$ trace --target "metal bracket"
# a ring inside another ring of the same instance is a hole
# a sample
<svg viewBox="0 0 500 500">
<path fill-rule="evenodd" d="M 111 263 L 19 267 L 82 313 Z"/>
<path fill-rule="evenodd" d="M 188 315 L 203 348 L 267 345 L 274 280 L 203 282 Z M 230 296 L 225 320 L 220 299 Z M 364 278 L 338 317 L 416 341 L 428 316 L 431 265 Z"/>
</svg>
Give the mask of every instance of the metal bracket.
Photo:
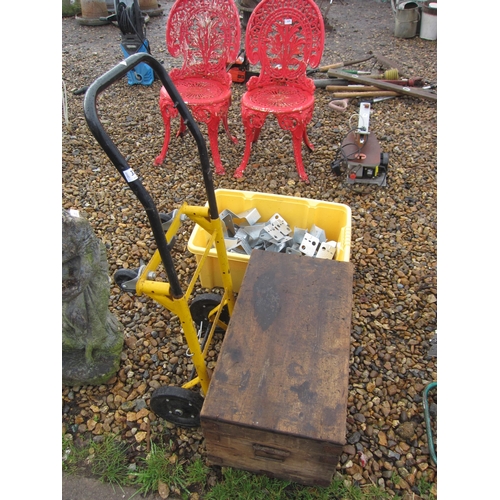
<svg viewBox="0 0 500 500">
<path fill-rule="evenodd" d="M 332 260 L 335 256 L 336 251 L 337 247 L 337 243 L 334 241 L 328 241 L 330 242 L 325 242 L 321 243 L 320 247 L 316 255 L 316 258 L 327 259 Z"/>
<path fill-rule="evenodd" d="M 319 239 L 320 242 L 323 243 L 327 241 L 326 234 L 324 230 L 313 224 L 314 225 L 310 228 L 309 233 Z"/>
<path fill-rule="evenodd" d="M 219 216 L 224 223 L 227 230 L 228 236 L 234 236 L 236 231 L 235 227 L 236 225 L 241 227 L 252 226 L 260 220 L 261 216 L 257 209 L 253 208 L 237 214 L 227 209 L 223 210 L 219 215 Z"/>
<path fill-rule="evenodd" d="M 225 238 L 225 242 L 226 248 L 229 252 L 242 253 L 248 255 L 252 252 L 252 247 L 248 241 L 249 238 L 247 233 L 246 233 L 241 229 L 237 229 L 236 233 L 234 238 Z"/>
<path fill-rule="evenodd" d="M 300 244 L 300 250 L 304 255 L 314 257 L 314 256 L 318 249 L 320 244 L 320 240 L 316 237 L 309 233 L 306 233 Z"/>
<path fill-rule="evenodd" d="M 264 227 L 264 231 L 266 231 L 275 241 L 280 243 L 292 239 L 289 235 L 292 231 L 290 227 L 284 219 L 276 212 L 269 220 L 269 224 Z"/>
<path fill-rule="evenodd" d="M 120 289 L 124 291 L 135 293 L 136 291 L 136 285 L 139 278 L 142 274 L 146 266 L 143 264 L 138 268 L 136 277 L 128 281 L 124 282 L 120 285 Z"/>
</svg>

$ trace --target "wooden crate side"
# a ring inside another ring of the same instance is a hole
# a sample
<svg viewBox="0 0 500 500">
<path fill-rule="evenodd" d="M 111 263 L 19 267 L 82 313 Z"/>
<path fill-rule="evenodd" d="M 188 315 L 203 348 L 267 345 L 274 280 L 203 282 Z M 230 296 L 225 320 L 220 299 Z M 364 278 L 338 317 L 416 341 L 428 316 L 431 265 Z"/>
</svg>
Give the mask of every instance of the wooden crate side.
<svg viewBox="0 0 500 500">
<path fill-rule="evenodd" d="M 300 437 L 269 432 L 261 429 L 250 428 L 229 423 L 212 421 L 204 419 L 201 423 L 209 462 L 214 465 L 234 467 L 256 473 L 261 473 L 274 477 L 303 484 L 319 486 L 328 486 L 331 481 L 343 447 L 332 443 L 316 441 Z"/>
</svg>

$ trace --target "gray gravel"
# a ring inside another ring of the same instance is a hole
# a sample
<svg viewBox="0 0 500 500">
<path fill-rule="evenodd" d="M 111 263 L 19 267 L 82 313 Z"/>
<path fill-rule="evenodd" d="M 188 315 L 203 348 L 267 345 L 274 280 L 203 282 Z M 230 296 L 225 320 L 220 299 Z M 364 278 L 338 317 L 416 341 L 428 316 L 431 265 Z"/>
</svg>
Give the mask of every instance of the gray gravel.
<svg viewBox="0 0 500 500">
<path fill-rule="evenodd" d="M 371 129 L 389 156 L 387 188 L 353 186 L 332 174 L 330 165 L 349 127 L 349 117 L 358 111 L 359 101 L 353 99 L 345 113 L 334 112 L 328 105 L 333 96 L 325 90 L 318 90 L 309 136 L 316 149 L 303 157 L 310 184 L 301 183 L 295 169 L 290 138 L 270 117 L 254 149 L 243 179 L 237 180 L 231 176 L 243 156 L 244 136 L 238 105 L 244 87 L 235 83 L 229 126 L 241 141 L 235 145 L 221 132 L 220 148 L 226 176 L 214 176 L 216 187 L 289 195 L 348 204 L 352 210 L 352 235 L 351 260 L 355 265 L 347 440 L 337 471 L 361 485 L 374 483 L 392 492 L 417 493 L 421 478 L 437 486 L 437 470 L 428 451 L 422 396 L 425 387 L 437 378 L 437 357 L 431 349 L 436 332 L 437 311 L 436 184 L 437 103 L 423 99 L 402 97 L 372 104 Z M 149 413 L 148 404 L 153 389 L 165 384 L 182 385 L 191 368 L 177 318 L 148 299 L 123 293 L 112 284 L 110 309 L 124 326 L 126 336 L 120 371 L 106 386 L 62 387 L 62 428 L 77 442 L 100 439 L 110 431 L 132 443 L 131 462 L 146 453 L 148 439 L 171 438 L 180 461 L 205 456 L 201 429 L 179 429 Z M 88 85 L 122 59 L 119 29 L 113 25 L 88 28 L 69 18 L 62 20 L 62 76 L 68 90 L 68 127 L 62 119 L 62 206 L 76 210 L 89 219 L 98 237 L 107 245 L 110 274 L 122 267 L 138 267 L 141 259 L 148 262 L 155 248 L 145 213 L 88 130 L 83 113 L 83 96 L 73 95 L 72 91 Z M 162 146 L 163 123 L 158 109 L 159 81 L 150 87 L 130 86 L 123 79 L 101 96 L 99 107 L 105 127 L 164 213 L 173 210 L 184 199 L 195 205 L 206 201 L 194 142 L 190 136 L 172 140 L 164 165 L 156 168 L 153 163 Z M 418 38 L 402 39 L 393 37 L 394 21 L 390 3 L 371 0 L 333 1 L 322 64 L 360 59 L 372 51 L 397 61 L 401 77 L 420 77 L 437 84 L 437 43 Z M 180 63 L 172 60 L 165 49 L 164 28 L 171 2 L 160 1 L 165 15 L 151 18 L 146 29 L 152 52 L 168 69 Z M 176 262 L 183 281 L 195 266 L 194 258 L 185 247 L 193 226 L 187 222 L 176 244 Z M 214 366 L 220 346 L 218 337 L 207 361 Z M 359 69 L 372 69 L 368 62 L 355 66 Z M 433 411 L 437 411 L 437 396 L 432 395 Z"/>
</svg>

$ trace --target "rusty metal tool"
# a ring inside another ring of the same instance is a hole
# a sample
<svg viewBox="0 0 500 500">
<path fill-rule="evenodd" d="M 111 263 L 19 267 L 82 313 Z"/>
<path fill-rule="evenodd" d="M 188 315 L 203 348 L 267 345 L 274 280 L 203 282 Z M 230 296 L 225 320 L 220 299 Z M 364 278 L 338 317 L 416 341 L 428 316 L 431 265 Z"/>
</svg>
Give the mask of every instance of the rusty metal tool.
<svg viewBox="0 0 500 500">
<path fill-rule="evenodd" d="M 418 87 L 424 87 L 425 83 L 423 79 L 418 77 L 416 78 L 405 79 L 395 80 L 382 80 L 383 82 L 390 83 L 403 86 Z"/>
</svg>

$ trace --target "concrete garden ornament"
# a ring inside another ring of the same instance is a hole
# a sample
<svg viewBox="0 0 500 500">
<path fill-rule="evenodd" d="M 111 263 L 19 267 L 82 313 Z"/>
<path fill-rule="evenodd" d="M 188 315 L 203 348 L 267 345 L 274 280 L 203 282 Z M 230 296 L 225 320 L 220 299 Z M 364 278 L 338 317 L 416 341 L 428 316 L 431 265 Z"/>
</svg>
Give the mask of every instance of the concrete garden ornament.
<svg viewBox="0 0 500 500">
<path fill-rule="evenodd" d="M 74 212 L 62 210 L 62 379 L 64 385 L 79 385 L 84 384 L 97 385 L 107 382 L 118 370 L 124 340 L 122 326 L 108 309 L 110 286 L 105 246 L 95 235 L 88 221 Z"/>
</svg>

